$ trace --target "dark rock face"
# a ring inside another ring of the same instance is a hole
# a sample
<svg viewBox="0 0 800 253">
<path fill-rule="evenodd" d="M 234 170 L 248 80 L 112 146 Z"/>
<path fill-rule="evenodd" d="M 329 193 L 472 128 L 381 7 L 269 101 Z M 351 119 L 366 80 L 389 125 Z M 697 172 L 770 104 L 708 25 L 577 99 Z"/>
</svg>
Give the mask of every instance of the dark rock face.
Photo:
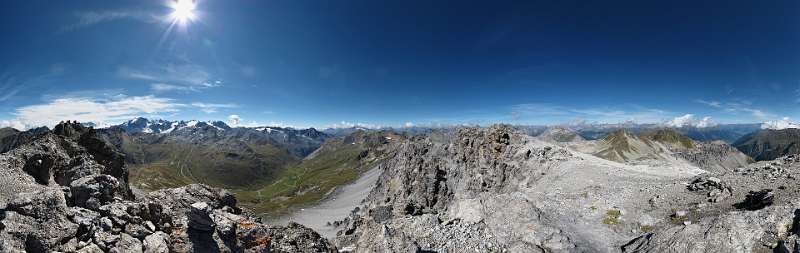
<svg viewBox="0 0 800 253">
<path fill-rule="evenodd" d="M 124 165 L 124 156 L 94 134 L 94 130 L 75 123 L 68 122 L 57 125 L 52 132 L 42 133 L 0 156 L 0 252 L 184 252 L 336 252 L 335 248 L 326 240 L 313 231 L 296 224 L 285 227 L 275 227 L 262 224 L 260 220 L 242 212 L 236 205 L 236 199 L 227 191 L 200 185 L 194 185 L 152 192 L 135 199 L 127 183 L 128 172 Z"/>
</svg>

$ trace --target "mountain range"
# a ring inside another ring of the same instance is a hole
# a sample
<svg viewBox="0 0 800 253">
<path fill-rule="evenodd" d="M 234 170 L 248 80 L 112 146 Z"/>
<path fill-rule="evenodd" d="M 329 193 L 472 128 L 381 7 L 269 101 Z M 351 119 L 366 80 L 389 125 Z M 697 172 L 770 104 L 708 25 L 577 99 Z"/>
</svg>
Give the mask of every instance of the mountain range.
<svg viewBox="0 0 800 253">
<path fill-rule="evenodd" d="M 97 130 L 97 134 L 123 152 L 131 174 L 131 185 L 147 191 L 201 183 L 233 190 L 242 200 L 243 204 L 267 216 L 279 214 L 323 199 L 331 190 L 354 180 L 377 160 L 383 159 L 395 143 L 413 136 L 422 135 L 438 138 L 450 138 L 456 128 L 430 128 L 420 127 L 371 129 L 355 127 L 319 131 L 313 128 L 299 129 L 280 127 L 232 127 L 221 121 L 173 121 L 156 119 L 136 118 L 121 124 Z M 689 127 L 667 128 L 650 125 L 625 124 L 621 125 L 588 125 L 555 127 L 521 126 L 514 127 L 543 141 L 554 143 L 613 161 L 652 166 L 668 164 L 722 171 L 745 165 L 753 160 L 767 160 L 798 152 L 796 130 L 759 130 L 753 124 L 725 125 L 703 128 Z M 35 134 L 48 130 L 41 128 L 22 132 L 8 128 L 0 130 L 0 151 L 11 149 L 33 138 Z M 725 142 L 740 137 L 734 148 Z"/>
<path fill-rule="evenodd" d="M 361 129 L 339 133 L 335 136 L 312 128 L 302 129 L 279 127 L 231 127 L 220 121 L 172 121 L 137 118 L 115 126 L 98 130 L 98 134 L 125 153 L 127 162 L 131 168 L 131 185 L 147 191 L 183 186 L 194 183 L 202 183 L 231 190 L 241 199 L 241 204 L 264 216 L 273 216 L 324 198 L 332 189 L 355 180 L 372 162 L 381 157 L 385 145 L 405 138 L 393 132 Z"/>
<path fill-rule="evenodd" d="M 800 169 L 800 155 L 787 155 L 758 163 L 724 141 L 697 141 L 672 128 L 613 129 L 599 139 L 583 138 L 578 131 L 565 127 L 543 129 L 537 137 L 507 125 L 436 129 L 413 135 L 391 131 L 361 130 L 336 137 L 310 129 L 232 127 L 212 122 L 183 122 L 131 124 L 95 129 L 70 122 L 59 124 L 52 130 L 0 131 L 5 151 L 0 155 L 1 193 L 0 249 L 53 250 L 69 252 L 88 247 L 104 251 L 151 249 L 158 243 L 167 251 L 190 251 L 201 248 L 235 252 L 267 248 L 277 252 L 330 252 L 457 252 L 466 248 L 481 252 L 659 252 L 674 249 L 709 252 L 790 252 L 800 240 L 797 236 L 796 172 Z M 264 226 L 255 216 L 272 218 L 276 215 L 305 213 L 304 208 L 347 198 L 337 191 L 368 172 L 378 172 L 359 201 L 340 207 L 350 211 L 338 216 L 326 212 L 310 214 L 330 222 L 308 228 L 292 223 L 285 226 Z M 754 150 L 755 154 L 776 155 L 794 151 L 796 130 L 762 130 L 742 138 L 747 147 L 768 147 Z M 324 237 L 313 231 L 323 229 L 339 231 Z M 319 145 L 312 152 L 297 147 Z M 196 183 L 220 186 L 227 191 Z"/>
</svg>

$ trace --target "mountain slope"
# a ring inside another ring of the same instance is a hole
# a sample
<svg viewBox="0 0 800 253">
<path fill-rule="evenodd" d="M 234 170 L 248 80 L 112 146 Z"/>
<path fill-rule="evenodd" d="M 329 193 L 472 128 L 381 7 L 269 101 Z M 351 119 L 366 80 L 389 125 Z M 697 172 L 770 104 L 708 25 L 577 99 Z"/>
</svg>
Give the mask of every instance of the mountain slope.
<svg viewBox="0 0 800 253">
<path fill-rule="evenodd" d="M 611 133 L 597 143 L 594 154 L 605 159 L 620 162 L 634 164 L 644 164 L 663 163 L 681 166 L 694 166 L 707 171 L 725 171 L 744 166 L 753 161 L 744 154 L 731 146 L 721 141 L 711 142 L 700 142 L 692 140 L 673 129 L 662 128 L 649 130 L 638 134 L 633 134 L 627 130 L 621 129 Z"/>
<path fill-rule="evenodd" d="M 126 160 L 131 166 L 132 184 L 146 190 L 155 190 L 168 187 L 177 187 L 192 183 L 200 183 L 232 189 L 241 189 L 267 182 L 275 178 L 286 166 L 298 163 L 306 156 L 318 148 L 329 136 L 314 129 L 298 129 L 270 127 L 250 128 L 241 127 L 233 128 L 220 121 L 207 122 L 199 121 L 172 121 L 139 118 L 99 131 L 104 138 L 126 154 Z"/>
<path fill-rule="evenodd" d="M 122 150 L 126 155 L 126 161 L 130 163 L 132 178 L 132 184 L 146 190 L 155 190 L 163 188 L 183 186 L 192 183 L 203 183 L 217 187 L 234 188 L 246 187 L 261 181 L 273 179 L 286 165 L 298 162 L 300 158 L 266 140 L 238 139 L 223 135 L 222 130 L 210 127 L 176 131 L 167 135 L 140 133 L 129 134 L 120 128 L 111 128 L 102 130 L 106 138 Z"/>
<path fill-rule="evenodd" d="M 262 186 L 234 191 L 241 200 L 243 205 L 259 213 L 271 216 L 282 215 L 291 209 L 320 201 L 338 187 L 345 185 L 354 181 L 363 173 L 370 169 L 377 163 L 391 155 L 391 151 L 396 143 L 403 141 L 405 137 L 392 132 L 385 131 L 375 132 L 357 131 L 346 136 L 330 139 L 317 150 L 298 164 L 291 164 L 274 180 L 267 182 Z"/>
<path fill-rule="evenodd" d="M 264 216 L 273 216 L 286 213 L 289 209 L 319 201 L 336 188 L 353 181 L 373 163 L 386 154 L 386 145 L 405 138 L 392 132 L 382 131 L 357 131 L 348 135 L 334 138 L 313 128 L 299 129 L 273 127 L 233 128 L 211 122 L 181 121 L 170 122 L 136 119 L 120 126 L 100 130 L 105 138 L 127 154 L 126 160 L 130 163 L 132 184 L 144 190 L 154 190 L 181 186 L 194 183 L 202 183 L 231 190 L 241 199 L 242 205 L 249 207 Z M 175 126 L 167 131 L 161 131 L 164 125 Z"/>
<path fill-rule="evenodd" d="M 576 131 L 563 127 L 550 127 L 536 137 L 544 141 L 557 142 L 575 142 L 584 141 L 585 139 L 579 135 Z"/>
<path fill-rule="evenodd" d="M 621 162 L 638 160 L 650 157 L 655 157 L 662 151 L 653 146 L 653 143 L 646 139 L 643 139 L 636 135 L 624 129 L 620 129 L 609 134 L 600 141 L 601 145 L 601 149 L 595 153 L 598 156 L 609 160 Z"/>
<path fill-rule="evenodd" d="M 758 161 L 767 160 L 771 160 L 783 156 L 793 154 L 800 154 L 800 129 L 791 128 L 779 130 L 766 129 L 744 136 L 733 144 L 736 148 Z"/>
<path fill-rule="evenodd" d="M 0 139 L 19 133 L 19 131 L 13 128 L 8 128 L 8 127 L 6 128 L 0 128 Z"/>
</svg>

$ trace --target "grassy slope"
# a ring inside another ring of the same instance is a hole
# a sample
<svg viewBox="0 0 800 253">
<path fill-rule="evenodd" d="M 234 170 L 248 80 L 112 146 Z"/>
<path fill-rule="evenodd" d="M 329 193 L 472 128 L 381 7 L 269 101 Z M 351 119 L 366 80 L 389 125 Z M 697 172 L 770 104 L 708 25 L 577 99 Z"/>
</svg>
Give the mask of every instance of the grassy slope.
<svg viewBox="0 0 800 253">
<path fill-rule="evenodd" d="M 320 201 L 337 187 L 353 182 L 364 172 L 385 155 L 381 148 L 386 136 L 391 136 L 395 141 L 403 138 L 399 135 L 385 133 L 369 133 L 359 132 L 346 137 L 330 139 L 311 157 L 302 161 L 282 150 L 269 146 L 255 146 L 251 145 L 226 147 L 215 146 L 209 147 L 185 143 L 149 144 L 141 144 L 126 138 L 122 142 L 122 146 L 126 153 L 135 156 L 136 163 L 130 164 L 132 185 L 144 190 L 154 190 L 181 186 L 193 183 L 203 183 L 231 190 L 237 197 L 240 204 L 264 216 L 275 216 L 287 213 L 291 209 Z"/>
<path fill-rule="evenodd" d="M 379 133 L 355 133 L 356 137 L 337 138 L 328 141 L 323 146 L 314 156 L 305 160 L 299 164 L 290 166 L 274 180 L 257 189 L 241 190 L 234 191 L 243 206 L 247 207 L 263 216 L 277 216 L 288 213 L 292 209 L 319 202 L 338 187 L 354 182 L 362 173 L 371 168 L 380 161 L 386 158 L 387 152 L 383 148 L 388 147 L 377 143 L 389 135 L 394 142 L 403 138 L 395 134 Z"/>
<path fill-rule="evenodd" d="M 298 158 L 292 156 L 285 151 L 266 145 L 259 146 L 249 145 L 243 148 L 214 145 L 197 145 L 182 143 L 152 144 L 133 144 L 127 143 L 124 148 L 131 152 L 138 152 L 136 156 L 141 161 L 136 164 L 130 164 L 132 184 L 144 190 L 155 190 L 164 188 L 177 187 L 192 183 L 202 183 L 218 187 L 233 189 L 250 187 L 256 182 L 273 179 L 283 169 L 286 164 L 293 164 L 298 162 Z"/>
<path fill-rule="evenodd" d="M 676 144 L 688 149 L 694 148 L 694 142 L 693 140 L 674 130 L 670 129 L 658 129 L 653 131 L 647 132 L 642 134 L 641 138 L 647 139 L 658 142 Z"/>
</svg>

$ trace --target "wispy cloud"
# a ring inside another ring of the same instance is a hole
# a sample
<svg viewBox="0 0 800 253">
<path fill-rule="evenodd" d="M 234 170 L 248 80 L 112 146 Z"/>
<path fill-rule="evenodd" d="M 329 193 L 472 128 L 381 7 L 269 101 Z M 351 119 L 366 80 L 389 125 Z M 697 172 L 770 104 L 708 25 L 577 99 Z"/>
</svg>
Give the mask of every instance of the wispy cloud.
<svg viewBox="0 0 800 253">
<path fill-rule="evenodd" d="M 191 106 L 198 108 L 202 111 L 206 113 L 214 113 L 218 112 L 219 109 L 228 108 L 236 108 L 239 106 L 235 104 L 229 104 L 231 103 L 225 104 L 206 103 L 198 102 L 193 102 L 195 103 L 191 103 Z"/>
<path fill-rule="evenodd" d="M 713 101 L 715 100 L 708 101 L 700 99 L 696 99 L 695 102 L 707 105 L 708 106 L 716 108 L 720 108 L 722 107 L 722 103 L 718 101 Z"/>
<path fill-rule="evenodd" d="M 727 102 L 711 101 L 699 100 L 699 99 L 694 101 L 722 111 L 723 112 L 736 115 L 741 114 L 748 114 L 753 117 L 759 120 L 763 120 L 776 117 L 775 115 L 769 112 L 762 109 L 753 107 L 753 102 L 748 100 L 742 99 L 737 99 L 733 101 Z"/>
<path fill-rule="evenodd" d="M 120 67 L 117 72 L 121 77 L 129 79 L 146 81 L 151 82 L 150 87 L 154 92 L 187 91 L 191 91 L 196 92 L 207 89 L 222 86 L 222 81 L 214 78 L 205 68 L 200 65 L 189 63 L 183 64 L 167 64 L 159 68 L 144 70 L 127 67 Z"/>
<path fill-rule="evenodd" d="M 171 99 L 153 96 L 131 96 L 119 95 L 114 97 L 101 99 L 84 97 L 67 97 L 55 99 L 45 103 L 20 107 L 15 110 L 15 118 L 0 123 L 0 125 L 12 126 L 19 129 L 43 126 L 52 126 L 61 121 L 74 120 L 81 122 L 92 122 L 100 126 L 104 126 L 140 116 L 156 116 L 162 113 L 178 112 L 183 105 Z"/>
<path fill-rule="evenodd" d="M 663 110 L 643 107 L 634 105 L 630 105 L 620 108 L 604 107 L 590 108 L 586 107 L 576 108 L 544 103 L 529 103 L 515 105 L 511 107 L 511 112 L 512 118 L 516 121 L 522 121 L 537 120 L 551 123 L 560 121 L 564 122 L 571 121 L 578 119 L 602 123 L 617 123 L 624 122 L 653 123 L 662 122 L 669 117 L 671 113 Z"/>
<path fill-rule="evenodd" d="M 15 97 L 22 91 L 31 87 L 39 83 L 44 83 L 65 73 L 67 67 L 63 64 L 54 64 L 50 66 L 49 71 L 33 76 L 23 74 L 7 72 L 0 75 L 0 102 L 3 102 Z"/>
<path fill-rule="evenodd" d="M 108 10 L 106 11 L 93 11 L 77 12 L 73 15 L 79 19 L 74 23 L 62 27 L 61 31 L 66 32 L 73 31 L 103 23 L 121 20 L 131 20 L 149 23 L 154 23 L 162 20 L 162 17 L 146 11 L 140 10 Z"/>
<path fill-rule="evenodd" d="M 3 102 L 13 97 L 22 90 L 23 86 L 19 84 L 16 78 L 12 77 L 7 77 L 3 79 L 5 80 L 0 80 L 0 95 L 0 102 Z"/>
<path fill-rule="evenodd" d="M 150 86 L 153 91 L 161 93 L 161 92 L 180 91 L 193 91 L 190 87 L 178 85 L 169 84 L 165 83 L 152 83 Z"/>
<path fill-rule="evenodd" d="M 794 100 L 798 103 L 800 103 L 800 85 L 798 85 L 797 89 L 795 90 L 796 100 Z"/>
</svg>

